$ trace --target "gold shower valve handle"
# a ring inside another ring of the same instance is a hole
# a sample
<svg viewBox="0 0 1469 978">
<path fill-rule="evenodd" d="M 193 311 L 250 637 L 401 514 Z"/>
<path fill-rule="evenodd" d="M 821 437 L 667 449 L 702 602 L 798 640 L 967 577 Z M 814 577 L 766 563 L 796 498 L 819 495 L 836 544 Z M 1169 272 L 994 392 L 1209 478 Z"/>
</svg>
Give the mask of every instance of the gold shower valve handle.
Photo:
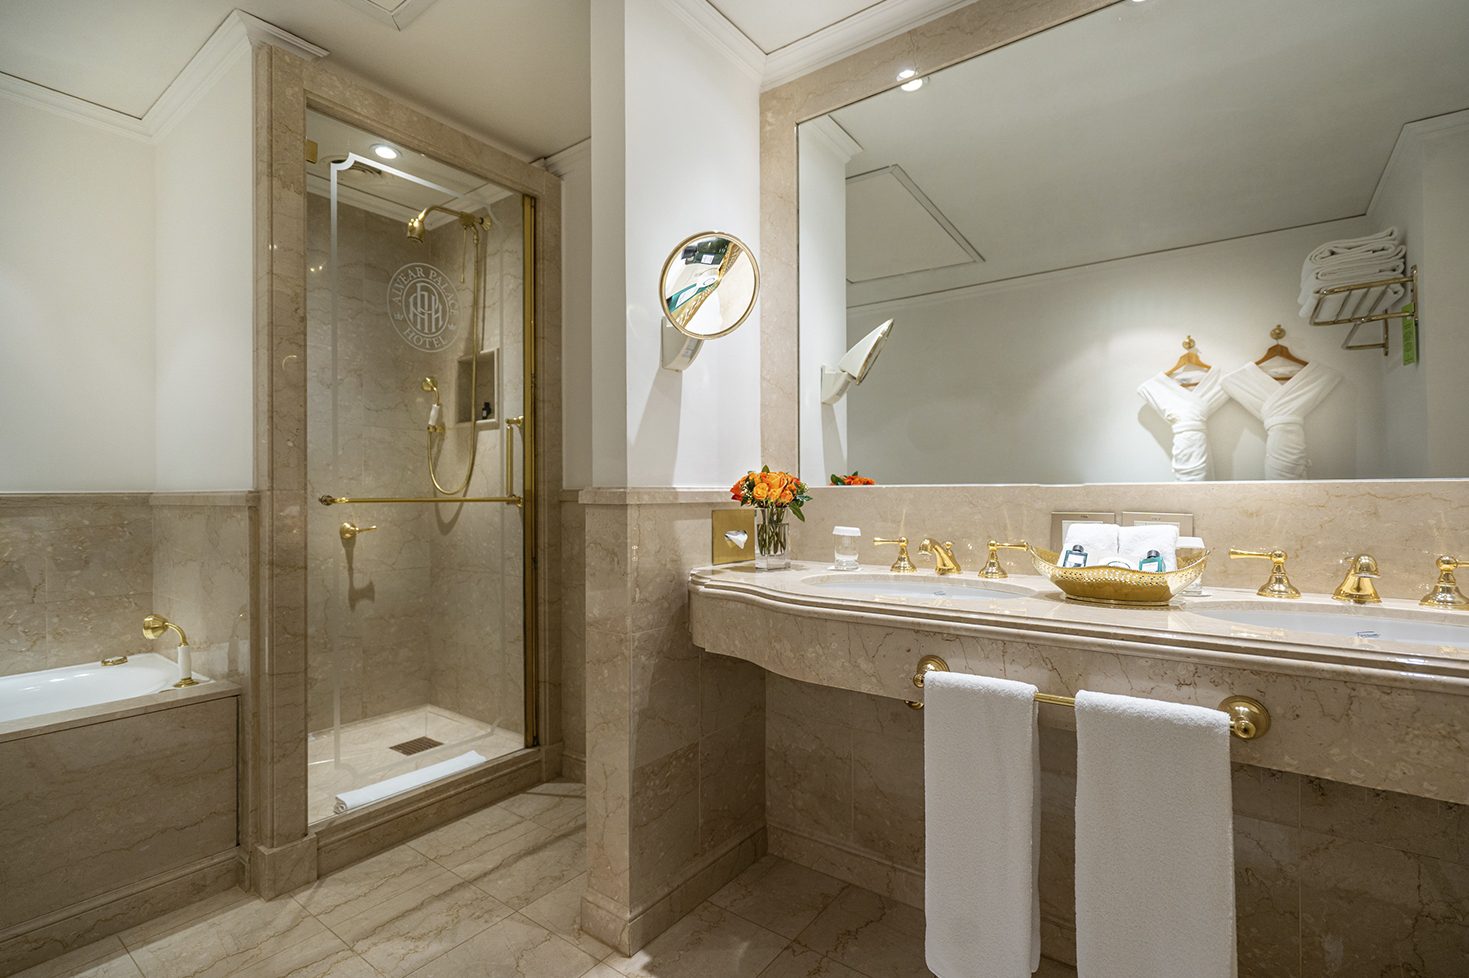
<svg viewBox="0 0 1469 978">
<path fill-rule="evenodd" d="M 913 573 L 917 570 L 910 558 L 908 550 L 908 537 L 899 537 L 890 539 L 884 538 L 874 538 L 873 542 L 877 545 L 894 545 L 898 547 L 898 557 L 890 567 L 891 573 Z"/>
<path fill-rule="evenodd" d="M 1448 555 L 1442 555 L 1437 558 L 1435 563 L 1438 573 L 1437 581 L 1431 590 L 1419 602 L 1421 606 L 1451 610 L 1469 611 L 1469 596 L 1464 595 L 1456 581 L 1455 570 L 1462 568 L 1469 568 L 1469 560 L 1461 560 Z"/>
<path fill-rule="evenodd" d="M 339 535 L 344 543 L 349 543 L 355 540 L 356 537 L 363 533 L 373 531 L 379 528 L 375 525 L 360 526 L 354 523 L 348 522 L 343 522 L 339 528 Z"/>
<path fill-rule="evenodd" d="M 1028 550 L 1028 544 L 1025 540 L 1012 543 L 1001 543 L 991 538 L 987 544 L 988 554 L 987 561 L 978 573 L 979 578 L 992 579 L 1002 579 L 1009 576 L 999 560 L 999 550 Z"/>
<path fill-rule="evenodd" d="M 1256 592 L 1259 596 L 1282 599 L 1295 599 L 1301 597 L 1301 592 L 1290 582 L 1286 573 L 1286 561 L 1289 555 L 1284 551 L 1279 549 L 1268 551 L 1249 551 L 1231 548 L 1228 555 L 1233 559 L 1246 558 L 1270 560 L 1272 564 L 1269 578 Z"/>
</svg>

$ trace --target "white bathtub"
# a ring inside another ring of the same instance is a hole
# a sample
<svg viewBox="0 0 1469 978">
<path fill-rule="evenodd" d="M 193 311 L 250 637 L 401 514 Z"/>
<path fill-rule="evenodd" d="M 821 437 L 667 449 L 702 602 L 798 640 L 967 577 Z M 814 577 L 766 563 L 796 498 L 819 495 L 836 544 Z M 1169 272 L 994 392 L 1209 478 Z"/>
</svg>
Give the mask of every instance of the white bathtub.
<svg viewBox="0 0 1469 978">
<path fill-rule="evenodd" d="M 86 707 L 153 693 L 170 688 L 178 679 L 178 666 L 174 661 L 155 653 L 131 654 L 127 663 L 111 666 L 90 663 L 35 672 L 0 677 L 0 723 L 44 714 Z M 211 681 L 195 672 L 193 677 L 201 684 Z"/>
</svg>

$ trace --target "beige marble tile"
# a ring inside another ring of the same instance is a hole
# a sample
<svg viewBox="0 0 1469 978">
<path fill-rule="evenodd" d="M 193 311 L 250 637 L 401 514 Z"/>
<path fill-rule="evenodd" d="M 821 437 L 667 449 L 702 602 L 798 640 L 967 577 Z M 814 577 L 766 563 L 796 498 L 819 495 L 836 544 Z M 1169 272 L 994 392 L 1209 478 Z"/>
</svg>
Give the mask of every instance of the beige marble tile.
<svg viewBox="0 0 1469 978">
<path fill-rule="evenodd" d="M 1301 933 L 1299 829 L 1238 815 L 1234 820 L 1236 916 L 1239 978 L 1293 978 L 1301 975 Z"/>
<path fill-rule="evenodd" d="M 759 978 L 864 978 L 863 974 L 794 942 L 785 948 L 769 966 L 761 972 Z"/>
<path fill-rule="evenodd" d="M 582 930 L 580 913 L 586 881 L 584 873 L 564 883 L 551 892 L 526 906 L 521 912 L 526 917 L 556 934 L 598 960 L 605 959 L 614 949 Z"/>
<path fill-rule="evenodd" d="M 222 978 L 236 973 L 294 945 L 326 933 L 326 928 L 292 899 L 283 898 L 268 902 L 250 898 L 141 941 L 125 932 L 123 938 L 134 960 L 146 978 L 176 978 L 182 974 L 196 978 Z"/>
<path fill-rule="evenodd" d="M 352 952 L 340 938 L 327 931 L 277 952 L 234 973 L 234 978 L 377 978 L 377 972 L 364 959 Z"/>
<path fill-rule="evenodd" d="M 332 930 L 385 978 L 401 978 L 508 916 L 511 909 L 466 881 L 439 879 L 388 898 L 362 913 L 334 926 Z"/>
<path fill-rule="evenodd" d="M 605 962 L 619 973 L 630 978 L 754 978 L 774 960 L 787 943 L 786 939 L 709 903 L 704 903 L 632 956 L 615 955 Z"/>
<path fill-rule="evenodd" d="M 471 974 L 479 978 L 578 978 L 596 964 L 596 959 L 543 927 L 517 914 L 500 921 L 447 953 L 430 962 L 414 974 L 420 978 L 462 978 Z"/>
<path fill-rule="evenodd" d="M 701 849 L 707 853 L 733 839 L 742 838 L 759 829 L 765 823 L 765 717 L 759 711 L 737 724 L 703 736 L 699 745 L 699 824 Z"/>
<path fill-rule="evenodd" d="M 141 973 L 118 937 L 112 936 L 66 953 L 18 973 L 15 978 L 141 978 Z"/>
<path fill-rule="evenodd" d="M 709 902 L 788 938 L 794 938 L 824 910 L 846 886 L 842 881 L 775 856 L 767 855 L 717 892 Z"/>
<path fill-rule="evenodd" d="M 921 741 L 894 738 L 880 733 L 873 733 L 854 728 L 852 745 L 853 807 L 852 840 L 860 847 L 876 853 L 897 865 L 922 871 L 924 848 L 923 832 L 924 812 L 923 746 Z"/>
<path fill-rule="evenodd" d="M 1371 843 L 1469 866 L 1469 806 L 1314 778 L 1303 778 L 1301 782 L 1300 824 L 1305 829 L 1343 839 Z"/>
<path fill-rule="evenodd" d="M 393 896 L 427 883 L 452 879 L 451 873 L 415 849 L 402 845 L 326 876 L 294 892 L 291 896 L 307 910 L 329 927 L 336 926 Z"/>
<path fill-rule="evenodd" d="M 563 826 L 585 814 L 586 793 L 585 784 L 569 781 L 548 782 L 501 802 L 499 807 L 549 828 L 555 828 Z"/>
<path fill-rule="evenodd" d="M 515 852 L 514 840 L 535 832 L 537 825 L 499 806 L 492 806 L 435 829 L 409 841 L 407 845 L 447 868 L 453 870 L 474 859 L 498 852 Z"/>
<path fill-rule="evenodd" d="M 517 911 L 548 894 L 567 881 L 582 874 L 586 868 L 586 846 L 584 834 L 578 826 L 559 833 L 533 824 L 531 831 L 516 837 L 505 846 L 482 853 L 455 867 L 454 872 Z"/>
<path fill-rule="evenodd" d="M 852 837 L 853 788 L 851 776 L 852 744 L 849 727 L 826 721 L 826 714 L 819 713 L 781 716 L 781 721 L 768 720 L 766 737 L 767 814 L 771 821 L 803 828 L 843 839 Z"/>
<path fill-rule="evenodd" d="M 799 934 L 798 942 L 816 952 L 861 971 L 872 978 L 909 978 L 929 974 L 924 964 L 924 920 L 922 912 L 855 887 L 848 887 Z"/>
<path fill-rule="evenodd" d="M 631 892 L 634 905 L 650 903 L 664 895 L 684 878 L 690 864 L 701 852 L 699 798 L 699 744 L 694 743 L 633 770 L 629 802 L 631 821 L 630 862 L 633 872 Z"/>
</svg>

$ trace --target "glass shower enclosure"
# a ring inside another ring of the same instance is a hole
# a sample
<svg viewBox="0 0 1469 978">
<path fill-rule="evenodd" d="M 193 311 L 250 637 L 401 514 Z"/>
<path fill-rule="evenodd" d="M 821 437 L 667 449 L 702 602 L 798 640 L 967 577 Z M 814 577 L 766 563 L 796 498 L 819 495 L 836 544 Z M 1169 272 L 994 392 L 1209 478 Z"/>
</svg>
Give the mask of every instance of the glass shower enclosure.
<svg viewBox="0 0 1469 978">
<path fill-rule="evenodd" d="M 528 256 L 533 254 L 534 202 L 518 193 L 313 110 L 307 118 L 308 371 L 307 450 L 311 506 L 307 521 L 308 817 L 312 824 L 520 750 L 534 742 L 534 703 L 527 698 L 529 606 L 525 529 L 525 361 L 534 348 Z"/>
</svg>

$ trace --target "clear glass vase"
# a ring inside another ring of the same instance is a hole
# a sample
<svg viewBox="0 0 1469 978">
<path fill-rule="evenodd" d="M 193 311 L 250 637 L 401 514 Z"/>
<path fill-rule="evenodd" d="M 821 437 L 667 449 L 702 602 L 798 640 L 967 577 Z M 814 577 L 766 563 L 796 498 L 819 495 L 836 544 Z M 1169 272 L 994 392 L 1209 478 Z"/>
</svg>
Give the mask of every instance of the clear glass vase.
<svg viewBox="0 0 1469 978">
<path fill-rule="evenodd" d="M 790 560 L 788 548 L 788 525 L 785 521 L 786 511 L 782 509 L 760 508 L 756 514 L 756 570 L 781 570 L 790 567 Z"/>
</svg>

